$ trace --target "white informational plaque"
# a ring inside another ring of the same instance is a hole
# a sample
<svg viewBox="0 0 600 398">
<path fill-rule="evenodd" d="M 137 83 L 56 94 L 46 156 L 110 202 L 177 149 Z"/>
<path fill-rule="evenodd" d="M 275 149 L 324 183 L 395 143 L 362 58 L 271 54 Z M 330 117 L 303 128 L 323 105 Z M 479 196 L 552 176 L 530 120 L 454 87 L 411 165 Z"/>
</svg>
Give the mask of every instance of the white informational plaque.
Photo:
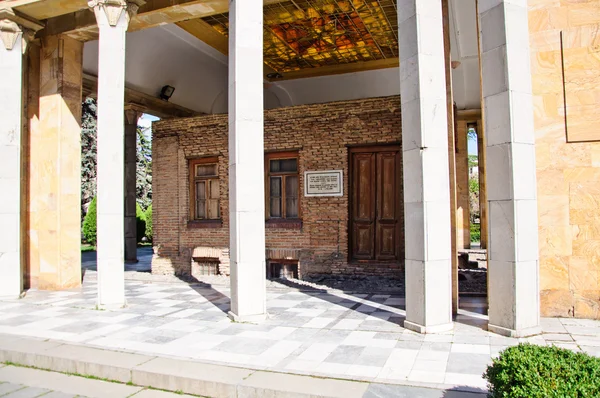
<svg viewBox="0 0 600 398">
<path fill-rule="evenodd" d="M 343 170 L 330 170 L 328 171 L 306 171 L 304 174 L 304 194 L 306 197 L 343 196 Z"/>
</svg>

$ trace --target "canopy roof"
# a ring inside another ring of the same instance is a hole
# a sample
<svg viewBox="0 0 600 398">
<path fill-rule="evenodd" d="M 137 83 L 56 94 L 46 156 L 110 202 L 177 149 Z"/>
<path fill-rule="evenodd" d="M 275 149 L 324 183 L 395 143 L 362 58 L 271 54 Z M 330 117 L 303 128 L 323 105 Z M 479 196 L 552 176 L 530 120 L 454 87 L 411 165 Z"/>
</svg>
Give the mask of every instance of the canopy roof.
<svg viewBox="0 0 600 398">
<path fill-rule="evenodd" d="M 399 94 L 397 0 L 264 0 L 264 51 L 265 107 L 285 106 Z M 213 113 L 226 111 L 227 98 L 228 14 L 229 0 L 148 0 L 131 21 L 127 36 L 126 84 L 134 90 L 156 97 L 162 86 L 168 84 L 178 88 L 170 101 L 197 112 Z M 63 34 L 85 42 L 84 70 L 91 75 L 97 74 L 97 44 L 98 30 L 95 18 L 86 0 L 6 0 L 0 2 L 0 7 L 11 7 L 22 14 L 46 24 L 37 36 Z M 454 99 L 459 109 L 480 108 L 480 91 L 475 0 L 449 0 L 451 48 L 452 59 L 457 67 L 452 71 Z"/>
</svg>

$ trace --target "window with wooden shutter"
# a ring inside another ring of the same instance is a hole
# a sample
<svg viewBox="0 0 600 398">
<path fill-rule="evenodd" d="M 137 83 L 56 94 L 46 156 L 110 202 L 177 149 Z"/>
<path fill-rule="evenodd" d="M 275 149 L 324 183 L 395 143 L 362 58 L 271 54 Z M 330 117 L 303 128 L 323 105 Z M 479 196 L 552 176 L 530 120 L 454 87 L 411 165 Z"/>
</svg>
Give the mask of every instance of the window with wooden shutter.
<svg viewBox="0 0 600 398">
<path fill-rule="evenodd" d="M 266 155 L 265 170 L 267 178 L 266 184 L 267 216 L 268 219 L 298 219 L 300 215 L 299 190 L 298 157 L 298 152 L 283 152 L 281 153 L 270 153 Z"/>
<path fill-rule="evenodd" d="M 218 220 L 221 218 L 220 209 L 220 184 L 218 172 L 218 158 L 214 158 L 194 159 L 189 161 L 190 169 L 190 216 L 191 220 Z"/>
</svg>

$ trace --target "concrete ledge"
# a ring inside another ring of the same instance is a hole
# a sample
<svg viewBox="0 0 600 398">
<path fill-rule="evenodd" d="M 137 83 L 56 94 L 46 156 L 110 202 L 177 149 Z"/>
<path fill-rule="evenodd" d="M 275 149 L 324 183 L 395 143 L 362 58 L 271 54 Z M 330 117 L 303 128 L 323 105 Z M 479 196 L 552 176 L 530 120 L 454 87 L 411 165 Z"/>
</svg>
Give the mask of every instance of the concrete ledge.
<svg viewBox="0 0 600 398">
<path fill-rule="evenodd" d="M 163 358 L 156 358 L 132 370 L 132 382 L 137 385 L 146 386 L 171 391 L 181 391 L 191 394 L 213 397 L 237 397 L 237 385 L 252 374 L 253 370 L 216 365 L 212 365 L 189 361 Z"/>
<path fill-rule="evenodd" d="M 262 398 L 268 396 L 268 390 L 265 386 L 278 391 L 281 397 L 304 397 L 308 398 L 327 397 L 352 398 L 361 398 L 365 393 L 370 383 L 330 379 L 325 379 L 289 374 L 262 372 L 255 372 L 246 379 L 238 386 L 237 395 L 238 398 Z"/>
<path fill-rule="evenodd" d="M 8 336 L 0 335 L 0 362 L 8 362 L 26 366 L 66 373 L 85 375 L 126 383 L 131 381 L 131 373 L 134 367 L 153 359 L 153 357 L 135 354 L 105 350 L 76 345 L 22 338 L 12 338 Z"/>
</svg>

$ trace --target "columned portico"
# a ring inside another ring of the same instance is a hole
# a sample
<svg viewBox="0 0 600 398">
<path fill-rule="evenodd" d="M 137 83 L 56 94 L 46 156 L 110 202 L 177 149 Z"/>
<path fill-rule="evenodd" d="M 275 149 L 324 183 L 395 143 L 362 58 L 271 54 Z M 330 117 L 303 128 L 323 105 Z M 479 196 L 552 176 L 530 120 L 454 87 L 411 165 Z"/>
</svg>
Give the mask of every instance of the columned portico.
<svg viewBox="0 0 600 398">
<path fill-rule="evenodd" d="M 136 13 L 142 2 L 138 0 L 132 1 L 119 1 L 93 0 L 88 4 L 93 8 L 99 28 L 98 103 L 97 185 L 98 199 L 97 210 L 98 306 L 103 307 L 118 307 L 125 305 L 124 286 L 124 117 L 125 43 L 126 33 L 131 15 Z"/>
<path fill-rule="evenodd" d="M 23 236 L 21 214 L 22 167 L 23 103 L 23 56 L 27 46 L 27 42 L 41 25 L 19 16 L 10 9 L 0 9 L 0 168 L 0 297 L 18 298 L 21 293 L 23 285 L 22 270 L 23 253 L 21 249 L 21 240 Z"/>
<path fill-rule="evenodd" d="M 447 104 L 442 8 L 440 0 L 411 0 L 398 2 L 401 107 L 402 113 L 402 138 L 404 185 L 406 294 L 406 316 L 405 327 L 422 333 L 435 333 L 452 329 L 451 260 L 451 240 L 448 145 Z"/>
<path fill-rule="evenodd" d="M 127 104 L 125 108 L 124 147 L 124 216 L 125 262 L 137 262 L 137 237 L 136 214 L 136 174 L 137 122 L 144 112 L 142 108 L 133 104 Z"/>
<path fill-rule="evenodd" d="M 229 5 L 230 30 L 229 39 L 229 203 L 230 213 L 231 319 L 238 321 L 248 321 L 265 319 L 266 313 L 265 250 L 264 162 L 263 69 L 263 0 L 230 0 Z"/>
<path fill-rule="evenodd" d="M 489 278 L 489 330 L 504 335 L 519 337 L 539 333 L 539 280 L 535 145 L 528 31 L 528 11 L 526 2 L 496 0 L 479 3 L 479 22 L 481 39 L 482 81 L 486 142 L 487 191 L 489 219 L 488 262 Z"/>
</svg>

